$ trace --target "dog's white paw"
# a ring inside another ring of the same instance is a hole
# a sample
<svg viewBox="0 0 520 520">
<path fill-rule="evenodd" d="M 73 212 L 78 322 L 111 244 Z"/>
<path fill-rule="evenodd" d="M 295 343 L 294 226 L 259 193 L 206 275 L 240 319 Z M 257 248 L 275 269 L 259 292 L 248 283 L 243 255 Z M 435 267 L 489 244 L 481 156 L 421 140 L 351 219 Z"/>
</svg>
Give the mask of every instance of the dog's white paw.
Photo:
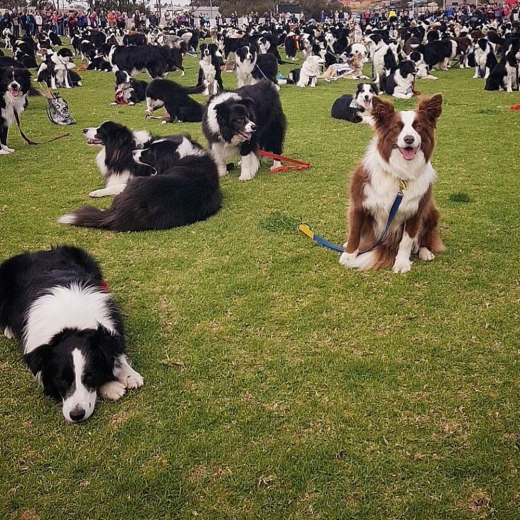
<svg viewBox="0 0 520 520">
<path fill-rule="evenodd" d="M 107 196 L 107 195 L 104 189 L 98 189 L 100 190 L 95 190 L 89 193 L 89 196 L 93 198 L 99 198 Z"/>
<path fill-rule="evenodd" d="M 401 258 L 397 257 L 393 267 L 393 272 L 396 273 L 405 273 L 410 271 L 411 269 L 411 264 L 412 264 L 410 260 L 406 258 Z"/>
<path fill-rule="evenodd" d="M 134 370 L 130 367 L 126 368 L 126 373 L 120 376 L 120 382 L 126 386 L 126 388 L 131 389 L 139 388 L 144 385 L 144 380 L 142 376 L 138 372 Z"/>
<path fill-rule="evenodd" d="M 114 401 L 118 400 L 123 397 L 126 391 L 126 386 L 119 381 L 110 381 L 100 387 L 100 395 L 105 399 Z"/>
<path fill-rule="evenodd" d="M 7 327 L 4 328 L 4 336 L 9 339 L 14 339 L 15 337 L 13 332 L 11 328 L 7 326 Z"/>
<path fill-rule="evenodd" d="M 346 267 L 350 267 L 351 262 L 358 256 L 358 251 L 354 251 L 356 252 L 350 253 L 345 252 L 340 255 L 339 263 L 344 266 Z"/>
<path fill-rule="evenodd" d="M 429 249 L 425 247 L 421 247 L 419 250 L 419 258 L 424 261 L 430 261 L 434 260 L 435 256 Z"/>
<path fill-rule="evenodd" d="M 7 155 L 13 153 L 14 151 L 13 149 L 5 147 L 1 147 L 3 148 L 0 148 L 0 155 Z"/>
</svg>

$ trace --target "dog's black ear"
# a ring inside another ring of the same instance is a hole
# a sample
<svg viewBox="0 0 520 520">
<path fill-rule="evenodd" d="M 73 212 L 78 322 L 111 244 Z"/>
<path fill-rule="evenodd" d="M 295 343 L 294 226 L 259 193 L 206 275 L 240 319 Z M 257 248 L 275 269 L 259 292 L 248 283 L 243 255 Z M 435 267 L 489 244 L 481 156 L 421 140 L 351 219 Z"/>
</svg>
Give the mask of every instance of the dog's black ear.
<svg viewBox="0 0 520 520">
<path fill-rule="evenodd" d="M 51 347 L 48 345 L 44 345 L 38 347 L 28 354 L 24 356 L 25 361 L 28 367 L 31 371 L 34 377 L 35 376 L 42 371 L 46 361 L 51 353 Z"/>
<path fill-rule="evenodd" d="M 379 94 L 379 90 L 377 85 L 376 83 L 372 83 L 370 84 L 372 89 L 375 93 L 377 95 Z"/>
<path fill-rule="evenodd" d="M 221 103 L 217 105 L 214 107 L 217 117 L 217 121 L 220 126 L 228 125 L 229 121 L 230 111 L 229 106 L 225 103 Z"/>
<path fill-rule="evenodd" d="M 255 103 L 253 99 L 249 98 L 244 98 L 240 100 L 240 103 L 246 106 L 249 110 L 253 110 L 254 108 Z"/>
</svg>

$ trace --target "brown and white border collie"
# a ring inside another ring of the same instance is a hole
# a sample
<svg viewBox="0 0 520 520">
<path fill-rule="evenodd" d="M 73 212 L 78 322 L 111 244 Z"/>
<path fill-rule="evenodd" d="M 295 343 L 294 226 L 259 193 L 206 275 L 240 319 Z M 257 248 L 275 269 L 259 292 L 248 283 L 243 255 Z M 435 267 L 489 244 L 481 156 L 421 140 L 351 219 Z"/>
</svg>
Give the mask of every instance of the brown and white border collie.
<svg viewBox="0 0 520 520">
<path fill-rule="evenodd" d="M 439 213 L 435 206 L 431 186 L 437 175 L 430 162 L 435 144 L 434 133 L 437 121 L 442 111 L 442 96 L 437 94 L 420 100 L 415 110 L 398 112 L 390 102 L 374 97 L 372 113 L 376 135 L 371 142 L 362 161 L 352 175 L 350 185 L 349 235 L 344 252 L 340 257 L 340 263 L 345 267 L 363 269 L 378 269 L 393 265 L 394 273 L 405 273 L 411 269 L 411 253 L 418 253 L 419 258 L 425 261 L 434 260 L 434 253 L 445 250 L 438 231 Z M 384 239 L 374 248 L 370 249 L 383 233 L 393 203 L 403 181 L 407 184 L 399 209 Z"/>
</svg>

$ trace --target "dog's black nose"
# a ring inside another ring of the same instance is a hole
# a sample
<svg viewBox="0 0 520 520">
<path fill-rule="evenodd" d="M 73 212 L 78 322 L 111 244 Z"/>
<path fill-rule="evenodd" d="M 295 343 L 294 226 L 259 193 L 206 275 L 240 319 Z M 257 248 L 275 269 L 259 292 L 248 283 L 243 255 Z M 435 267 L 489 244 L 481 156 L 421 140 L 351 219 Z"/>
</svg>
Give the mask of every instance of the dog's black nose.
<svg viewBox="0 0 520 520">
<path fill-rule="evenodd" d="M 84 418 L 85 414 L 85 410 L 79 408 L 75 408 L 69 413 L 71 420 L 75 422 L 80 421 Z"/>
<path fill-rule="evenodd" d="M 83 129 L 83 132 L 84 134 L 88 132 L 88 129 Z"/>
<path fill-rule="evenodd" d="M 257 125 L 253 123 L 251 125 L 251 131 L 256 131 L 257 127 Z"/>
<path fill-rule="evenodd" d="M 408 145 L 412 145 L 414 143 L 415 139 L 413 136 L 409 135 L 408 135 L 404 137 L 404 142 Z"/>
</svg>

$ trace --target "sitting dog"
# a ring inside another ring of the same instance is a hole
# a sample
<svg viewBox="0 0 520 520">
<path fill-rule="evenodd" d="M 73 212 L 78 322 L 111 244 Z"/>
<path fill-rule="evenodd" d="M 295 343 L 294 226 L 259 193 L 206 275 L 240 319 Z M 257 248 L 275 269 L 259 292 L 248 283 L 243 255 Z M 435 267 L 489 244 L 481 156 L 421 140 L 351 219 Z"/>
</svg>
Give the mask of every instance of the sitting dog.
<svg viewBox="0 0 520 520">
<path fill-rule="evenodd" d="M 5 68 L 0 68 L 0 155 L 7 155 L 15 151 L 7 146 L 7 140 L 9 128 L 16 123 L 22 113 L 27 105 L 27 97 L 31 89 L 31 83 L 30 74 L 27 69 L 16 66 L 9 66 Z"/>
<path fill-rule="evenodd" d="M 381 91 L 396 98 L 403 99 L 410 99 L 414 94 L 414 85 L 417 69 L 413 61 L 409 60 L 404 60 L 399 63 L 398 67 L 387 75 L 382 76 L 380 85 Z"/>
<path fill-rule="evenodd" d="M 435 145 L 435 128 L 442 111 L 442 96 L 438 94 L 420 100 L 415 110 L 398 112 L 391 103 L 376 97 L 372 99 L 375 136 L 369 145 L 362 161 L 351 176 L 350 187 L 349 233 L 344 252 L 340 257 L 340 263 L 348 268 L 377 269 L 392 265 L 394 273 L 407 273 L 411 267 L 410 255 L 416 252 L 421 260 L 430 261 L 434 259 L 434 253 L 444 251 L 438 229 L 439 213 L 433 200 L 432 187 L 436 174 L 430 161 Z M 391 208 L 395 205 L 399 195 L 403 196 L 394 217 L 390 219 Z"/>
<path fill-rule="evenodd" d="M 223 89 L 223 84 L 221 75 L 222 57 L 216 44 L 201 44 L 200 48 L 201 54 L 200 66 L 197 86 L 204 85 L 206 88 L 203 94 L 213 96 Z"/>
<path fill-rule="evenodd" d="M 307 57 L 300 69 L 296 69 L 290 72 L 288 76 L 288 83 L 295 83 L 298 87 L 302 88 L 309 86 L 314 88 L 317 84 L 317 80 L 320 73 L 321 66 L 325 64 L 325 60 L 319 56 L 313 55 Z"/>
<path fill-rule="evenodd" d="M 372 101 L 374 97 L 379 93 L 376 83 L 359 83 L 354 95 L 345 94 L 336 100 L 333 105 L 331 111 L 331 116 L 337 119 L 341 119 L 355 123 L 359 123 L 372 124 L 373 121 L 371 116 L 372 108 Z"/>
<path fill-rule="evenodd" d="M 89 418 L 94 410 L 98 393 L 108 400 L 119 400 L 128 389 L 141 387 L 144 379 L 128 363 L 122 317 L 105 282 L 98 264 L 86 251 L 75 247 L 62 246 L 50 250 L 22 254 L 11 258 L 0 264 L 0 325 L 6 337 L 16 339 L 20 344 L 24 359 L 31 372 L 40 383 L 45 394 L 62 402 L 62 413 L 68 422 L 78 422 Z"/>
<path fill-rule="evenodd" d="M 38 81 L 45 83 L 47 87 L 54 90 L 58 88 L 69 88 L 82 85 L 80 76 L 74 71 L 75 65 L 72 61 L 73 54 L 69 48 L 62 48 L 57 53 L 47 49 L 44 61 L 40 65 L 37 74 Z"/>
<path fill-rule="evenodd" d="M 269 82 L 263 81 L 254 85 L 246 86 L 231 92 L 223 92 L 211 98 L 206 108 L 202 124 L 202 128 L 210 149 L 217 164 L 219 176 L 227 175 L 227 161 L 235 155 L 241 155 L 241 171 L 240 180 L 250 180 L 255 176 L 259 168 L 259 149 L 279 155 L 282 153 L 287 123 L 282 107 L 279 94 L 274 85 Z M 280 161 L 274 161 L 273 168 L 280 167 Z"/>
</svg>

